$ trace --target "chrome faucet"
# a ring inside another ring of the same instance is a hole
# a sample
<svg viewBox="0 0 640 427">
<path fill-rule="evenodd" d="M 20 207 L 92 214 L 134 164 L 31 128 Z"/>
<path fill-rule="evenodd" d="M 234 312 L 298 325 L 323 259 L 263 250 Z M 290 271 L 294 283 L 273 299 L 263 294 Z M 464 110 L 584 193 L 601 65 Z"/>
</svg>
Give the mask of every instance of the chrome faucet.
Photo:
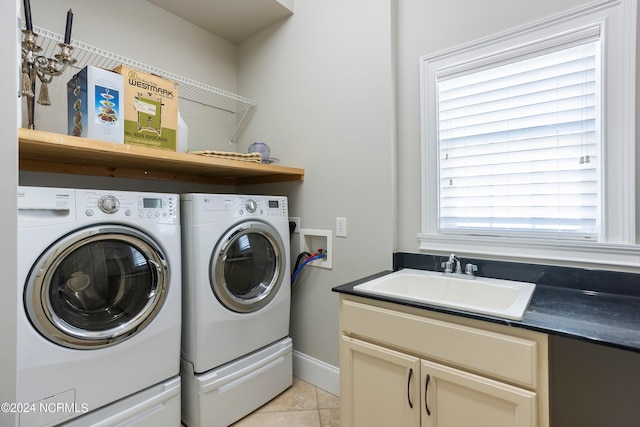
<svg viewBox="0 0 640 427">
<path fill-rule="evenodd" d="M 464 273 L 462 272 L 461 263 L 460 259 L 453 254 L 450 254 L 449 259 L 446 261 L 441 263 L 441 265 L 444 269 L 443 274 L 448 275 L 459 275 L 466 278 L 476 278 L 475 273 L 478 269 L 477 265 L 469 263 L 466 264 Z M 455 265 L 455 271 L 453 270 Z"/>
</svg>

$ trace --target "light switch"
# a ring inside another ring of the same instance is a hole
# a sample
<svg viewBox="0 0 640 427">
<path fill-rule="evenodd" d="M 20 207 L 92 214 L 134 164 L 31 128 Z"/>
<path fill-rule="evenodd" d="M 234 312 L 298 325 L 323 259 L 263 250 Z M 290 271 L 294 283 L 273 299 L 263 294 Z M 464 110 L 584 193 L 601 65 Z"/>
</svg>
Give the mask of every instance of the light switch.
<svg viewBox="0 0 640 427">
<path fill-rule="evenodd" d="M 336 220 L 336 237 L 342 237 L 346 238 L 347 236 L 347 221 L 346 217 L 337 217 Z"/>
</svg>

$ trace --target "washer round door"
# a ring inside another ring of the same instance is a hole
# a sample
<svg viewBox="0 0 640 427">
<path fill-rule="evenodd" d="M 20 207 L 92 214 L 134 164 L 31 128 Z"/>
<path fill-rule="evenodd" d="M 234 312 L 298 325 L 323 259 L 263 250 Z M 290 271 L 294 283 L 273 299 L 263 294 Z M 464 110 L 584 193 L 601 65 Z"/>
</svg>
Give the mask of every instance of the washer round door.
<svg viewBox="0 0 640 427">
<path fill-rule="evenodd" d="M 166 258 L 156 243 L 145 234 L 133 228 L 117 225 L 103 225 L 81 229 L 60 239 L 45 251 L 34 265 L 27 279 L 24 298 L 26 310 L 32 323 L 44 337 L 62 346 L 78 349 L 90 349 L 110 346 L 132 337 L 150 323 L 161 309 L 167 294 L 169 272 Z"/>
<path fill-rule="evenodd" d="M 213 292 L 222 305 L 235 312 L 246 313 L 256 311 L 267 305 L 277 294 L 286 273 L 285 251 L 282 240 L 274 228 L 263 222 L 252 220 L 238 224 L 227 231 L 218 242 L 213 252 L 210 267 L 210 281 Z"/>
</svg>

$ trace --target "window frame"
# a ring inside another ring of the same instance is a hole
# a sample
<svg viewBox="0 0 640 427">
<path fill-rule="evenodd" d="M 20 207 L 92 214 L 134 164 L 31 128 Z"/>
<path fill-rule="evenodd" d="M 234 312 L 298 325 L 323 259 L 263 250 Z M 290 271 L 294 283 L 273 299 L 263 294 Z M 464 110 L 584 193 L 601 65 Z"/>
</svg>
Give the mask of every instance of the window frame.
<svg viewBox="0 0 640 427">
<path fill-rule="evenodd" d="M 636 20 L 637 0 L 601 0 L 573 10 L 468 44 L 420 58 L 421 93 L 422 179 L 422 232 L 417 234 L 420 250 L 488 256 L 515 259 L 535 259 L 555 263 L 567 262 L 591 265 L 640 267 L 640 247 L 636 245 L 635 96 L 636 74 Z M 599 242 L 489 236 L 475 236 L 468 234 L 445 234 L 438 231 L 438 189 L 437 100 L 436 73 L 446 68 L 464 67 L 464 63 L 476 60 L 491 62 L 529 45 L 550 43 L 593 26 L 599 26 L 602 43 L 602 142 L 603 146 L 602 207 L 602 236 Z"/>
</svg>

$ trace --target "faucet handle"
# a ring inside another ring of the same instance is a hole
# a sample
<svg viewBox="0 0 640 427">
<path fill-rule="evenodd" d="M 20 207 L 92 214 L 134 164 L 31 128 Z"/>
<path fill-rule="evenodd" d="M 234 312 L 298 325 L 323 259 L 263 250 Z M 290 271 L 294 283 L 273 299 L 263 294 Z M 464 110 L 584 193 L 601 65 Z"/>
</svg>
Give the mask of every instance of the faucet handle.
<svg viewBox="0 0 640 427">
<path fill-rule="evenodd" d="M 455 267 L 455 273 L 462 274 L 460 259 L 453 254 L 450 254 L 450 255 L 447 261 L 441 263 L 441 267 L 444 268 L 444 273 L 453 273 Z"/>
<path fill-rule="evenodd" d="M 444 273 L 452 273 L 453 271 L 454 266 L 456 258 L 454 254 L 451 254 L 448 259 L 448 260 L 441 263 L 442 268 L 444 268 Z"/>
<path fill-rule="evenodd" d="M 477 265 L 469 263 L 465 265 L 465 274 L 470 276 L 474 276 L 474 273 L 477 272 L 478 268 Z"/>
<path fill-rule="evenodd" d="M 444 273 L 451 273 L 452 271 L 452 264 L 450 261 L 446 261 L 441 263 L 441 267 L 444 269 Z"/>
</svg>

